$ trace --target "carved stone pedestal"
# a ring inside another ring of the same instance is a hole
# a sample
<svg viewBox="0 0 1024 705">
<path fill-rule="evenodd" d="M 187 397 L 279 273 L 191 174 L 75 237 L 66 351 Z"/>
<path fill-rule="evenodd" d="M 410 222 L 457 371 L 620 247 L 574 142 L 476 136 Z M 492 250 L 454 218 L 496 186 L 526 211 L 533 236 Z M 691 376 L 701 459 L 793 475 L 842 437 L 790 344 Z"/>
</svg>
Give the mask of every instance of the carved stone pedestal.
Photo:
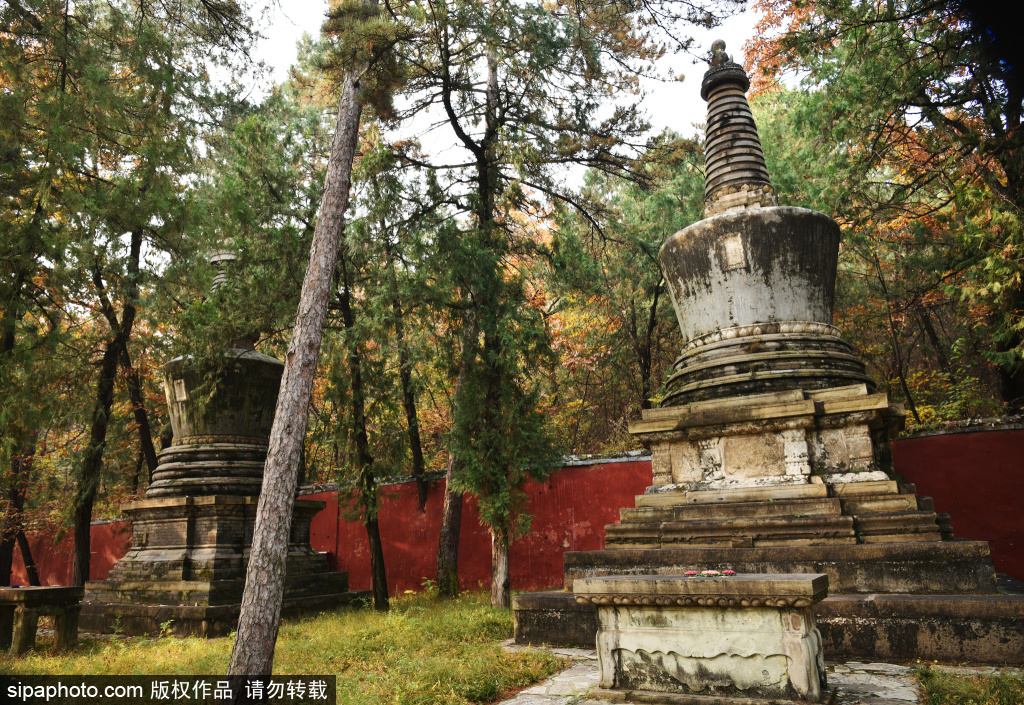
<svg viewBox="0 0 1024 705">
<path fill-rule="evenodd" d="M 653 487 L 648 492 L 675 492 L 687 490 L 713 490 L 807 484 L 813 482 L 840 483 L 886 480 L 889 461 L 888 431 L 902 422 L 902 407 L 889 403 L 885 394 L 871 394 L 863 384 L 822 390 L 795 390 L 646 410 L 641 421 L 630 426 L 630 432 L 652 450 Z"/>
<path fill-rule="evenodd" d="M 683 575 L 612 576 L 579 580 L 573 584 L 576 602 L 596 605 L 598 617 L 597 650 L 600 667 L 600 689 L 589 694 L 598 700 L 618 697 L 645 702 L 680 702 L 680 696 L 691 696 L 690 702 L 763 699 L 820 702 L 830 700 L 833 694 L 825 687 L 824 657 L 811 606 L 827 596 L 828 580 L 824 574 L 744 574 L 725 577 L 690 577 Z"/>
</svg>

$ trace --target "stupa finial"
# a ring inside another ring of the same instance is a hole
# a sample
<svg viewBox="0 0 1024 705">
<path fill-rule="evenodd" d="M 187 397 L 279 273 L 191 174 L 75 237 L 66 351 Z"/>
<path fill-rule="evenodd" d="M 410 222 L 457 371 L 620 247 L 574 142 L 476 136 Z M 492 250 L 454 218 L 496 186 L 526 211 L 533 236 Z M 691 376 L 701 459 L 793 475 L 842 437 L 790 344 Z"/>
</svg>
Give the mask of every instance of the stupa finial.
<svg viewBox="0 0 1024 705">
<path fill-rule="evenodd" d="M 743 68 L 725 52 L 726 45 L 723 40 L 716 40 L 712 45 L 709 68 L 702 80 L 701 97 L 708 101 L 705 154 L 706 158 L 706 184 L 705 193 L 706 217 L 748 208 L 777 205 L 762 151 L 756 126 L 745 93 L 749 86 L 749 80 Z"/>
<path fill-rule="evenodd" d="M 714 67 L 723 65 L 732 61 L 731 57 L 725 52 L 726 44 L 724 40 L 718 39 L 713 42 L 711 51 L 712 51 L 711 57 L 709 64 Z"/>
</svg>

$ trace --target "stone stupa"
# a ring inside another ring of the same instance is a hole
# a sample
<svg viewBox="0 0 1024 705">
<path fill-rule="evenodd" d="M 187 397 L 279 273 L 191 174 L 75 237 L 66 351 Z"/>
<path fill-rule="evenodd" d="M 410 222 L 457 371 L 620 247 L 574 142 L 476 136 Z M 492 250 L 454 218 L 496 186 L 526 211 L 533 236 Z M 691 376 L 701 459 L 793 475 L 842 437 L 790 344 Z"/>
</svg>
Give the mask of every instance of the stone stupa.
<svg viewBox="0 0 1024 705">
<path fill-rule="evenodd" d="M 164 388 L 173 435 L 172 445 L 158 454 L 158 464 L 143 500 L 121 505 L 132 526 L 132 544 L 127 554 L 114 564 L 106 580 L 86 582 L 80 625 L 83 630 L 101 632 L 117 629 L 128 634 L 159 633 L 166 622 L 173 633 L 208 637 L 223 636 L 237 625 L 268 445 L 283 368 L 281 361 L 255 350 L 251 341 L 243 339 L 224 351 L 225 365 L 210 395 L 202 373 L 181 356 L 163 365 Z M 284 614 L 329 609 L 351 602 L 358 595 L 348 590 L 347 572 L 330 572 L 326 557 L 310 545 L 310 521 L 326 505 L 323 501 L 296 500 L 292 518 L 283 607 Z M 234 256 L 220 252 L 211 259 L 220 268 Z M 223 284 L 226 278 L 221 268 L 213 286 Z"/>
<path fill-rule="evenodd" d="M 518 596 L 515 604 L 517 641 L 593 645 L 593 607 L 575 604 L 571 593 L 574 579 L 611 575 L 652 575 L 727 568 L 743 573 L 827 573 L 831 596 L 814 607 L 828 657 L 1000 662 L 1024 660 L 1024 598 L 999 595 L 987 542 L 954 540 L 947 515 L 937 514 L 930 498 L 917 497 L 914 486 L 897 483 L 890 459 L 889 434 L 902 426 L 903 409 L 875 390 L 856 354 L 832 323 L 840 232 L 835 220 L 817 211 L 777 205 L 746 94 L 750 83 L 742 67 L 730 60 L 719 40 L 700 89 L 707 102 L 705 218 L 668 238 L 658 256 L 685 341 L 660 408 L 648 410 L 629 429 L 652 453 L 653 485 L 606 530 L 606 550 L 565 553 L 565 591 Z"/>
</svg>

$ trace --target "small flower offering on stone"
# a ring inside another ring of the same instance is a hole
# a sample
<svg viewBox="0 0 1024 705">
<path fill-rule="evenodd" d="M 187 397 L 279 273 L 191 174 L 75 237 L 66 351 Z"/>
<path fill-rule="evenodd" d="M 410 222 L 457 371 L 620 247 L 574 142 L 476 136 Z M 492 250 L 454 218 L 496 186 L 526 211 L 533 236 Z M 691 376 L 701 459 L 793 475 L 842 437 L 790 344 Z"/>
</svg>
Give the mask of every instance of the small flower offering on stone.
<svg viewBox="0 0 1024 705">
<path fill-rule="evenodd" d="M 706 570 L 701 572 L 701 575 L 709 577 L 721 575 L 721 572 L 716 570 Z"/>
<path fill-rule="evenodd" d="M 699 574 L 697 571 L 686 571 L 685 574 L 687 576 L 695 576 Z"/>
<path fill-rule="evenodd" d="M 724 570 L 726 571 L 722 571 L 722 574 L 727 576 L 732 575 L 736 575 L 736 571 L 730 570 Z"/>
</svg>

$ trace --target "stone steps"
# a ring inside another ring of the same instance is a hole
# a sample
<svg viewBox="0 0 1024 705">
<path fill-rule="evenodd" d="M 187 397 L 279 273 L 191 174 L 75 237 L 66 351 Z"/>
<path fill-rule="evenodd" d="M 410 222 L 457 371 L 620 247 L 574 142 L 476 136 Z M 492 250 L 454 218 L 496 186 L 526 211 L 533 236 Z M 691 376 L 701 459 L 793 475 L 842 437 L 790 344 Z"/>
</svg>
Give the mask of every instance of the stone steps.
<svg viewBox="0 0 1024 705">
<path fill-rule="evenodd" d="M 894 513 L 914 511 L 920 509 L 915 495 L 869 495 L 855 498 L 839 500 L 841 504 L 843 514 L 850 515 Z"/>
<path fill-rule="evenodd" d="M 684 573 L 691 570 L 730 569 L 746 573 L 771 572 L 823 572 L 829 575 L 830 588 L 834 593 L 855 594 L 875 593 L 968 595 L 995 594 L 996 588 L 991 560 L 986 542 L 955 540 L 928 543 L 906 542 L 891 544 L 854 544 L 850 545 L 759 547 L 703 547 L 680 545 L 662 548 L 624 549 L 568 552 L 563 556 L 565 589 L 571 590 L 575 578 L 600 575 L 631 574 Z"/>
<path fill-rule="evenodd" d="M 620 523 L 606 526 L 606 549 L 618 549 L 716 546 L 737 547 L 812 545 L 831 545 L 914 542 L 935 542 L 952 539 L 952 531 L 935 512 L 930 498 L 917 498 L 913 487 L 900 487 L 895 481 L 874 481 L 861 483 L 788 485 L 720 491 L 657 493 L 637 496 L 636 507 L 620 509 Z"/>
<path fill-rule="evenodd" d="M 671 544 L 705 544 L 735 546 L 747 546 L 757 542 L 761 545 L 786 545 L 771 543 L 776 540 L 784 541 L 793 539 L 820 540 L 819 544 L 836 543 L 828 539 L 846 539 L 841 543 L 856 543 L 854 521 L 851 517 L 837 516 L 818 516 L 804 517 L 789 516 L 769 518 L 737 518 L 729 520 L 696 520 L 655 524 L 613 525 L 606 527 L 606 549 L 632 547 L 623 544 L 654 543 L 664 546 Z"/>
<path fill-rule="evenodd" d="M 736 519 L 781 516 L 837 516 L 843 514 L 839 498 L 814 498 L 812 499 L 782 499 L 771 502 L 748 502 L 725 504 L 688 504 L 673 506 L 642 506 L 620 509 L 620 523 L 643 523 L 714 519 L 721 518 Z"/>
</svg>

